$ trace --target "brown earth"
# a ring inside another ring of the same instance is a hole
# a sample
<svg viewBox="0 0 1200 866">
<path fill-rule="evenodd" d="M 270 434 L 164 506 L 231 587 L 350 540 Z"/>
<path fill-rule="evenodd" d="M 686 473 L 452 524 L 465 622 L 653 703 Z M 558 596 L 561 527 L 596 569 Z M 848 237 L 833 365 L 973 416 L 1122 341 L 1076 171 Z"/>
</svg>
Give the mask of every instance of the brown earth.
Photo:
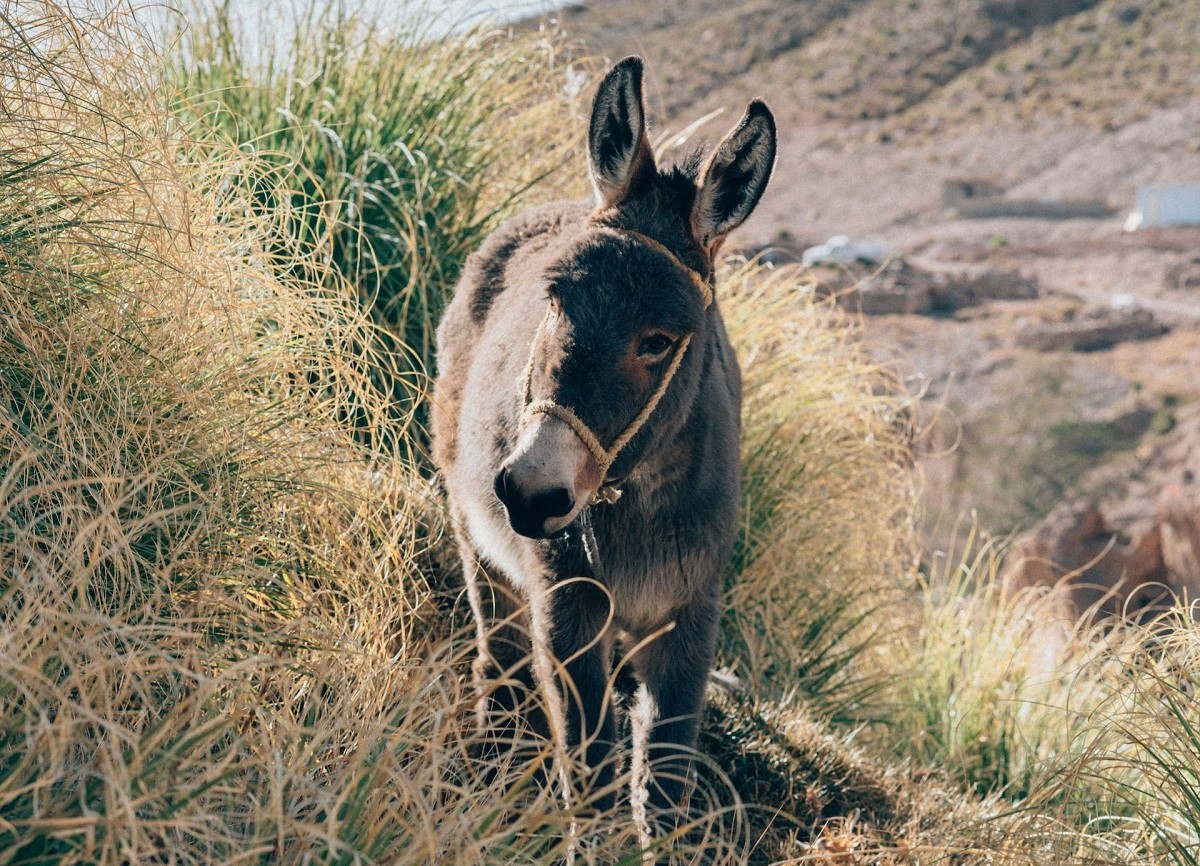
<svg viewBox="0 0 1200 866">
<path fill-rule="evenodd" d="M 1172 419 L 1172 430 L 1145 442 L 1135 456 L 1121 465 L 1097 468 L 1088 479 L 1096 489 L 1108 488 L 1105 495 L 1062 504 L 1033 530 L 1017 540 L 1007 562 L 1006 582 L 1012 588 L 1070 580 L 1073 601 L 1081 612 L 1093 608 L 1108 613 L 1147 614 L 1172 597 L 1195 600 L 1200 592 L 1200 407 L 1191 407 Z"/>
</svg>

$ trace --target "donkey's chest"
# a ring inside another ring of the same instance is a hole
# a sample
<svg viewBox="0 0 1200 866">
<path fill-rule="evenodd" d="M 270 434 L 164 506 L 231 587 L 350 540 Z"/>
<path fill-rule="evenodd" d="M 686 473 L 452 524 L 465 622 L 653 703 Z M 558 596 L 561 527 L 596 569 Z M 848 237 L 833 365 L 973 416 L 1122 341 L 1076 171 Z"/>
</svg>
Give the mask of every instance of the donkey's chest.
<svg viewBox="0 0 1200 866">
<path fill-rule="evenodd" d="M 676 612 L 700 597 L 709 596 L 720 577 L 721 542 L 701 527 L 661 519 L 643 521 L 636 527 L 618 525 L 597 533 L 596 539 L 602 578 L 612 595 L 616 625 L 634 635 L 645 635 L 670 622 Z"/>
</svg>

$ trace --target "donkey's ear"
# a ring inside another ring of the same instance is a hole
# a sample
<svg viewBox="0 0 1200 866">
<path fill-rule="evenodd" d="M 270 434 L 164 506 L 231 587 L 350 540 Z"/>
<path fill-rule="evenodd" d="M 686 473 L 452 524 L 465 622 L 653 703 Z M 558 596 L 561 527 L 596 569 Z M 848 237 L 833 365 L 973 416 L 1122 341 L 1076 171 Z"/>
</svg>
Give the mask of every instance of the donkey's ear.
<svg viewBox="0 0 1200 866">
<path fill-rule="evenodd" d="M 773 169 L 777 148 L 777 132 L 773 115 L 763 102 L 754 99 L 749 105 L 742 119 L 714 151 L 703 172 L 692 214 L 692 228 L 698 241 L 711 252 L 722 238 L 748 218 L 765 190 Z"/>
<path fill-rule="evenodd" d="M 596 94 L 589 125 L 588 144 L 589 168 L 599 206 L 606 207 L 618 203 L 631 192 L 639 180 L 654 169 L 654 159 L 646 131 L 645 112 L 642 91 L 643 63 L 640 57 L 630 56 L 618 63 L 603 79 Z"/>
</svg>

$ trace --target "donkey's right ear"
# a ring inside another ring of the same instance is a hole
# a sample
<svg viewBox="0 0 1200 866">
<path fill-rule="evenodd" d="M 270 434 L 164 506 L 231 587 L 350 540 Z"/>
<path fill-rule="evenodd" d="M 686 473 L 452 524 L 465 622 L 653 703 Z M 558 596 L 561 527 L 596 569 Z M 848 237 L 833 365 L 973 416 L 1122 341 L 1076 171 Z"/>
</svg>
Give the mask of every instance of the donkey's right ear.
<svg viewBox="0 0 1200 866">
<path fill-rule="evenodd" d="M 599 207 L 607 207 L 617 204 L 631 193 L 655 168 L 653 153 L 647 136 L 642 88 L 643 63 L 640 57 L 630 56 L 616 64 L 602 80 L 594 99 L 588 134 L 588 157 L 590 174 Z"/>
</svg>

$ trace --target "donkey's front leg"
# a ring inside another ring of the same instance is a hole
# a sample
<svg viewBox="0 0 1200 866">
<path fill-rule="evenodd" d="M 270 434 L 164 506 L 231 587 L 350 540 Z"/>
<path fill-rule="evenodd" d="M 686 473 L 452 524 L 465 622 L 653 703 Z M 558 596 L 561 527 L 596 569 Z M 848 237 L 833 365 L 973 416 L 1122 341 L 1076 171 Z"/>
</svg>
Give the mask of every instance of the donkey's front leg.
<svg viewBox="0 0 1200 866">
<path fill-rule="evenodd" d="M 632 657 L 634 668 L 643 685 L 634 715 L 635 760 L 643 765 L 635 768 L 635 778 L 645 779 L 649 812 L 677 812 L 691 788 L 692 753 L 699 727 L 705 691 L 714 659 L 720 604 L 714 599 L 703 599 L 677 611 L 673 628 L 642 647 Z M 674 814 L 664 823 L 675 824 L 681 816 Z"/>
<path fill-rule="evenodd" d="M 537 734 L 543 734 L 548 725 L 537 707 L 528 708 L 526 697 L 534 693 L 534 677 L 531 669 L 529 625 L 523 604 L 509 585 L 503 581 L 493 581 L 482 569 L 473 549 L 467 541 L 460 540 L 460 550 L 471 608 L 475 619 L 477 654 L 472 666 L 476 716 L 481 738 L 478 756 L 486 768 L 484 777 L 489 784 L 505 764 L 514 757 L 509 752 L 529 749 L 530 739 L 521 718 Z"/>
<path fill-rule="evenodd" d="M 587 807 L 602 810 L 610 808 L 614 802 L 613 782 L 615 774 L 612 757 L 615 731 L 610 692 L 610 659 L 612 644 L 610 621 L 611 600 L 606 590 L 590 580 L 572 579 L 549 588 L 547 603 L 544 608 L 550 619 L 548 636 L 543 632 L 534 637 L 541 642 L 548 637 L 552 652 L 554 693 L 545 696 L 550 700 L 561 700 L 560 722 L 565 726 L 566 744 L 573 755 L 582 751 L 583 771 L 582 787 Z M 540 674 L 543 684 L 548 678 Z"/>
</svg>

